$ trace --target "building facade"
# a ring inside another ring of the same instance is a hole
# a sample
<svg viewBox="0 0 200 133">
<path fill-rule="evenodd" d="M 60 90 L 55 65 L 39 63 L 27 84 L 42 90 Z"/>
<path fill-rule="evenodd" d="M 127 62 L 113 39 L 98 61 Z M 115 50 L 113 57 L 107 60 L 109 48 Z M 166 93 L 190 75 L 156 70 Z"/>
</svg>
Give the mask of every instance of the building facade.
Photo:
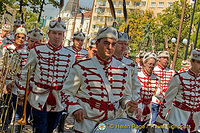
<svg viewBox="0 0 200 133">
<path fill-rule="evenodd" d="M 113 19 L 110 11 L 109 4 L 107 0 L 94 0 L 93 11 L 92 16 L 92 20 L 90 30 L 90 36 L 94 37 L 99 29 L 104 27 L 104 26 L 106 22 L 107 26 L 111 26 L 113 22 Z M 157 16 L 162 14 L 162 11 L 173 4 L 173 2 L 178 1 L 176 0 L 126 0 L 126 3 L 127 11 L 131 12 L 132 11 L 136 9 L 140 9 L 141 11 L 142 12 L 146 10 L 148 10 L 152 11 L 154 16 L 157 17 Z M 115 12 L 118 20 L 119 19 L 123 19 L 123 0 L 113 0 L 114 8 L 115 6 Z M 190 4 L 194 3 L 193 0 L 188 0 L 187 2 L 191 3 Z"/>
</svg>

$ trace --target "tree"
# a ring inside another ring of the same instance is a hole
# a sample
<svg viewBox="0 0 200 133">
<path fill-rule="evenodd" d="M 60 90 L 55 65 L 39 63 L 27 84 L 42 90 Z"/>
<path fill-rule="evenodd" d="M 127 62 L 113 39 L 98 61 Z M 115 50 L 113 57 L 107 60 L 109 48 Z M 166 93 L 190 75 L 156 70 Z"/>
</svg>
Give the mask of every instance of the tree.
<svg viewBox="0 0 200 133">
<path fill-rule="evenodd" d="M 158 18 L 160 22 L 160 26 L 159 27 L 155 33 L 156 38 L 156 42 L 162 43 L 164 46 L 164 36 L 167 35 L 167 36 L 171 41 L 171 38 L 175 37 L 175 38 L 177 37 L 179 28 L 182 10 L 182 8 L 184 4 L 184 0 L 174 2 L 171 6 L 164 10 L 162 15 L 159 17 Z M 179 44 L 180 44 L 179 47 L 177 61 L 175 68 L 175 70 L 179 70 L 181 66 L 181 63 L 184 58 L 185 50 L 186 47 L 182 42 L 184 38 L 188 38 L 188 33 L 191 19 L 192 7 L 187 2 L 186 7 L 184 18 L 182 29 L 181 36 Z M 170 41 L 169 40 L 169 50 L 171 57 L 171 59 L 173 59 L 175 44 L 171 44 L 173 43 Z M 156 49 L 159 50 L 163 50 L 161 49 Z"/>
<path fill-rule="evenodd" d="M 152 14 L 154 14 L 150 11 L 141 12 L 140 10 L 135 10 L 131 12 L 128 12 L 128 24 L 130 27 L 129 33 L 130 39 L 130 46 L 132 50 L 130 54 L 131 57 L 135 57 L 135 54 L 140 50 L 145 49 L 146 45 L 147 47 L 147 42 L 149 42 L 149 51 L 151 48 L 151 35 L 153 31 L 154 33 L 154 27 L 156 26 L 155 21 L 156 23 L 156 18 L 153 18 Z M 119 31 L 124 31 L 125 26 L 124 23 L 122 23 L 119 28 Z M 147 24 L 148 22 L 149 24 L 148 30 L 147 28 L 145 32 L 144 29 Z M 148 41 L 145 39 L 148 38 Z"/>
</svg>

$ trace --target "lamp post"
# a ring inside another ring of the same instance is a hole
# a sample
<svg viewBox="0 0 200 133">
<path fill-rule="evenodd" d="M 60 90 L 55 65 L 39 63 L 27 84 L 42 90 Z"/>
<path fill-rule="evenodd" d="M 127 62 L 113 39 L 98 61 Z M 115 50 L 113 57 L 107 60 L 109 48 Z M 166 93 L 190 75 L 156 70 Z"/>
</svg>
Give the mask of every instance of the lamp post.
<svg viewBox="0 0 200 133">
<path fill-rule="evenodd" d="M 184 16 L 186 5 L 187 0 L 185 0 L 184 3 L 182 11 L 181 18 L 180 22 L 178 35 L 177 39 L 177 43 L 175 49 L 173 60 L 172 67 L 173 70 L 175 67 L 176 61 L 178 53 L 179 42 L 181 34 L 182 27 Z"/>
<path fill-rule="evenodd" d="M 172 43 L 176 43 L 176 38 L 172 38 L 171 41 Z"/>
<path fill-rule="evenodd" d="M 188 39 L 183 39 L 183 44 L 187 45 L 188 43 Z"/>
</svg>

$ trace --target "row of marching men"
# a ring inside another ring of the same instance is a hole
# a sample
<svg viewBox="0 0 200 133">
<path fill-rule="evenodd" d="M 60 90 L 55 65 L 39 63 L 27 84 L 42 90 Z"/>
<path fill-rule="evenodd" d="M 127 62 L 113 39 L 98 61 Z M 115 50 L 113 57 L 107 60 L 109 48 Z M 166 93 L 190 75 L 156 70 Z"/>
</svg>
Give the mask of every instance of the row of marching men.
<svg viewBox="0 0 200 133">
<path fill-rule="evenodd" d="M 47 44 L 34 45 L 33 47 L 28 47 L 30 44 L 24 45 L 26 38 L 26 32 L 23 27 L 19 27 L 16 31 L 14 35 L 15 40 L 13 44 L 4 46 L 4 51 L 20 54 L 22 58 L 19 71 L 14 79 L 7 77 L 6 87 L 7 91 L 13 93 L 12 101 L 16 104 L 17 99 L 20 107 L 23 103 L 26 87 L 27 78 L 27 73 L 30 73 L 30 77 L 28 103 L 32 108 L 33 131 L 39 133 L 52 132 L 57 126 L 64 110 L 75 117 L 74 131 L 79 132 L 91 132 L 98 124 L 98 122 L 102 122 L 106 120 L 116 118 L 123 110 L 127 110 L 127 115 L 139 125 L 150 123 L 162 124 L 165 120 L 174 125 L 191 125 L 191 131 L 197 130 L 199 125 L 199 88 L 200 80 L 199 76 L 200 68 L 200 50 L 193 50 L 191 57 L 191 68 L 187 71 L 174 75 L 174 71 L 166 67 L 169 59 L 169 53 L 166 51 L 159 52 L 157 57 L 155 53 L 146 53 L 143 57 L 143 65 L 141 70 L 137 71 L 137 65 L 133 68 L 133 61 L 123 56 L 128 44 L 128 37 L 127 33 L 119 33 L 114 27 L 107 27 L 99 30 L 96 37 L 96 49 L 91 45 L 88 51 L 91 50 L 94 57 L 90 59 L 86 50 L 82 48 L 83 42 L 85 35 L 81 32 L 75 33 L 73 39 L 73 46 L 66 48 L 62 46 L 64 38 L 64 33 L 66 29 L 65 24 L 60 20 L 50 21 L 48 29 L 49 40 Z M 34 37 L 38 38 L 43 35 L 37 30 L 32 30 L 32 36 L 28 36 L 28 40 Z M 22 109 L 18 108 L 16 117 L 14 121 L 17 121 L 22 115 Z M 187 130 L 177 128 L 178 131 L 187 132 Z M 19 132 L 20 128 L 16 126 L 15 131 Z M 30 65 L 30 71 L 27 70 Z"/>
</svg>

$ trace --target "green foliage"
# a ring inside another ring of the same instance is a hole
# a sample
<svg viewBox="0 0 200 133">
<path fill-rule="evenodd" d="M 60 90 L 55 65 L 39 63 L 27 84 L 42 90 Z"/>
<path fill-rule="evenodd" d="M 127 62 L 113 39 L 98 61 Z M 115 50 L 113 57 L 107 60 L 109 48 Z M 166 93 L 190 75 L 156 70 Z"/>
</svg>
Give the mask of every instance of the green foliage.
<svg viewBox="0 0 200 133">
<path fill-rule="evenodd" d="M 173 37 L 177 38 L 178 34 L 181 16 L 184 2 L 184 0 L 181 0 L 181 2 L 176 1 L 169 7 L 163 11 L 161 15 L 160 15 L 156 18 L 153 17 L 152 12 L 148 11 L 147 11 L 142 14 L 140 10 L 135 10 L 129 14 L 128 13 L 129 18 L 128 20 L 130 27 L 129 35 L 131 39 L 130 44 L 130 45 L 132 49 L 132 53 L 129 55 L 135 56 L 135 53 L 139 51 L 140 49 L 142 50 L 151 51 L 152 49 L 152 34 L 154 34 L 155 38 L 155 45 L 156 43 L 155 50 L 156 52 L 162 50 L 163 50 L 165 42 L 165 35 L 167 36 L 168 40 L 168 49 L 170 53 L 171 57 L 171 61 L 173 59 L 175 44 L 172 44 L 171 39 Z M 182 31 L 180 40 L 179 44 L 179 48 L 176 67 L 175 66 L 175 70 L 179 70 L 180 68 L 181 61 L 183 60 L 185 52 L 186 47 L 182 42 L 184 38 L 188 39 L 188 34 L 191 18 L 192 10 L 192 6 L 187 3 L 184 17 L 184 21 L 182 27 Z M 198 19 L 199 15 L 195 15 L 195 27 L 197 28 Z M 123 31 L 123 30 L 125 26 L 123 24 L 119 27 L 119 31 Z M 200 2 L 198 2 L 196 11 L 200 11 Z M 195 39 L 194 34 L 192 36 L 192 42 L 194 42 L 193 40 Z M 199 42 L 198 47 L 200 46 Z M 146 44 L 149 43 L 149 45 Z"/>
</svg>

